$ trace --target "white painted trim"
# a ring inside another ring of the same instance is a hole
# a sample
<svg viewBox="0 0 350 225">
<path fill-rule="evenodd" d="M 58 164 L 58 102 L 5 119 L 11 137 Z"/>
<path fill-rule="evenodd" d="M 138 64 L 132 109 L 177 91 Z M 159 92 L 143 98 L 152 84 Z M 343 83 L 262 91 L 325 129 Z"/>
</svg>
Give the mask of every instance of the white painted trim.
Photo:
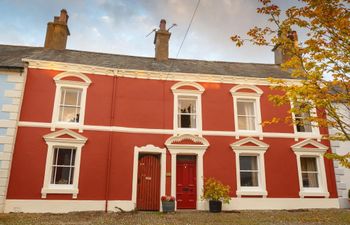
<svg viewBox="0 0 350 225">
<path fill-rule="evenodd" d="M 48 146 L 47 153 L 45 171 L 43 186 L 41 192 L 42 198 L 46 198 L 47 194 L 53 194 L 51 193 L 62 194 L 72 194 L 72 198 L 77 198 L 78 192 L 79 194 L 78 186 L 80 170 L 80 164 L 82 148 L 88 139 L 72 131 L 68 130 L 61 130 L 43 136 Z M 52 172 L 52 161 L 55 147 L 63 147 L 74 148 L 76 149 L 75 160 L 75 164 L 73 178 L 73 185 L 54 185 L 50 183 Z M 72 137 L 72 139 L 66 138 L 58 138 L 62 135 L 68 135 Z"/>
<path fill-rule="evenodd" d="M 259 97 L 260 96 L 264 93 L 263 92 L 259 87 L 253 85 L 241 84 L 242 85 L 237 85 L 230 89 L 231 94 L 234 95 L 238 94 L 239 95 L 240 95 L 245 93 L 247 92 L 237 92 L 241 89 L 248 89 L 252 90 L 257 93 Z M 247 93 L 248 94 L 255 94 L 253 93 Z"/>
<path fill-rule="evenodd" d="M 299 190 L 300 188 L 299 194 L 301 198 L 308 197 L 318 196 L 322 196 L 328 198 L 329 196 L 326 173 L 325 172 L 324 158 L 323 154 L 327 151 L 328 147 L 322 144 L 310 139 L 305 140 L 300 142 L 291 146 L 291 147 L 294 152 L 296 156 L 298 173 L 299 183 Z M 300 157 L 315 157 L 317 164 L 318 176 L 319 188 L 307 188 L 303 187 Z M 312 145 L 316 148 L 303 147 L 307 145 Z"/>
<path fill-rule="evenodd" d="M 132 193 L 132 197 L 133 209 L 136 209 L 137 199 L 137 189 L 138 169 L 139 153 L 156 154 L 160 154 L 161 158 L 160 167 L 161 165 L 160 177 L 160 209 L 158 210 L 162 211 L 161 198 L 161 196 L 165 196 L 166 180 L 166 150 L 165 148 L 161 148 L 151 145 L 145 145 L 147 146 L 139 147 L 135 146 L 134 148 L 133 177 Z"/>
<path fill-rule="evenodd" d="M 266 189 L 265 161 L 264 156 L 265 153 L 269 147 L 269 145 L 265 143 L 250 137 L 247 138 L 243 139 L 231 144 L 230 146 L 235 153 L 236 171 L 236 175 L 237 189 L 236 194 L 238 198 L 245 195 L 248 196 L 254 196 L 254 195 L 266 197 L 268 193 Z M 242 187 L 240 180 L 240 158 L 239 160 L 240 155 L 246 155 L 257 156 L 258 166 L 258 181 L 259 187 Z M 248 143 L 252 143 L 257 146 L 244 146 Z"/>
<path fill-rule="evenodd" d="M 56 84 L 56 89 L 55 93 L 54 106 L 52 114 L 52 118 L 51 131 L 55 131 L 56 127 L 62 124 L 66 124 L 72 128 L 79 129 L 79 132 L 82 132 L 84 123 L 85 115 L 85 110 L 87 91 L 88 87 L 91 83 L 91 80 L 84 74 L 72 71 L 73 72 L 67 71 L 57 75 L 53 78 Z M 58 116 L 59 118 L 59 108 L 61 97 L 61 93 L 63 88 L 73 88 L 82 90 L 80 98 L 80 104 L 79 121 L 78 123 L 60 122 Z M 60 80 L 66 77 L 76 77 L 80 79 L 84 80 L 84 82 L 76 81 L 64 80 Z"/>
<path fill-rule="evenodd" d="M 186 134 L 184 135 L 169 137 L 165 143 L 171 155 L 171 195 L 176 197 L 176 171 L 177 155 L 196 155 L 197 157 L 196 165 L 197 175 L 196 182 L 197 180 L 197 199 L 196 210 L 203 210 L 203 201 L 201 201 L 201 196 L 203 196 L 204 174 L 203 161 L 203 157 L 207 148 L 209 147 L 209 142 L 205 138 L 196 136 L 194 135 Z M 190 140 L 196 143 L 202 143 L 200 144 L 194 144 L 196 145 L 188 144 L 180 144 L 179 142 L 184 140 Z M 174 208 L 177 209 L 176 203 Z"/>
<path fill-rule="evenodd" d="M 304 209 L 316 208 L 315 209 L 339 208 L 339 203 L 337 198 L 258 198 L 231 198 L 230 203 L 228 204 L 223 204 L 223 211 L 232 210 L 281 210 Z M 103 211 L 105 206 L 105 200 L 34 200 L 12 199 L 7 199 L 5 202 L 5 213 L 15 212 L 32 213 L 65 213 L 77 211 Z M 114 201 L 109 201 L 108 211 L 117 211 L 116 206 L 126 211 L 132 211 L 134 206 L 131 200 L 116 200 Z M 208 210 L 208 202 L 202 202 L 203 210 Z"/>
<path fill-rule="evenodd" d="M 196 134 L 200 136 L 212 136 L 245 137 L 256 137 L 261 138 L 259 137 L 274 138 L 306 138 L 302 135 L 304 134 L 286 133 L 262 132 L 261 134 L 253 133 L 246 133 L 231 131 L 219 131 L 207 130 L 203 130 L 200 132 L 187 131 L 186 133 L 191 134 Z M 129 127 L 113 126 L 86 125 L 82 125 L 83 130 L 98 131 L 112 132 L 133 133 L 156 134 L 164 134 L 175 135 L 179 133 L 171 129 L 142 128 Z M 27 121 L 20 121 L 18 126 L 23 127 L 49 128 L 51 129 L 52 123 L 37 122 Z M 57 124 L 56 128 L 76 129 L 76 127 L 72 125 L 68 124 Z M 321 135 L 314 135 L 309 138 L 318 139 L 322 137 Z"/>
<path fill-rule="evenodd" d="M 68 71 L 92 74 L 114 76 L 143 79 L 163 80 L 180 81 L 200 82 L 219 83 L 239 84 L 262 85 L 271 85 L 271 82 L 266 78 L 260 78 L 245 76 L 235 76 L 215 74 L 199 74 L 189 73 L 165 72 L 126 69 L 122 69 L 107 67 L 95 66 L 80 64 L 58 62 L 54 61 L 36 60 L 25 58 L 21 60 L 29 63 L 29 68 L 33 68 L 53 70 L 62 71 Z M 292 79 L 282 79 L 289 84 L 300 84 L 300 80 Z"/>
<path fill-rule="evenodd" d="M 56 75 L 54 78 L 55 81 L 58 81 L 62 79 L 62 78 L 69 77 L 76 77 L 82 79 L 84 82 L 89 84 L 92 83 L 90 79 L 85 75 L 82 73 L 71 71 L 67 71 Z"/>
<path fill-rule="evenodd" d="M 171 87 L 171 89 L 174 93 L 179 90 L 187 91 L 191 91 L 192 90 L 184 89 L 180 89 L 180 88 L 185 86 L 189 86 L 193 87 L 197 89 L 197 92 L 202 93 L 205 91 L 205 88 L 201 85 L 195 82 L 183 81 L 184 82 L 179 82 L 175 84 Z"/>
</svg>

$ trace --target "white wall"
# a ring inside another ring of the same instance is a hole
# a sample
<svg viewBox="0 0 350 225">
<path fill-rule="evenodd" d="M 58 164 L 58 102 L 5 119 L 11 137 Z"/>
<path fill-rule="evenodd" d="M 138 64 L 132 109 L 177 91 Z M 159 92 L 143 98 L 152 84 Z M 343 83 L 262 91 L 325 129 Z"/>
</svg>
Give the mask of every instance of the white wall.
<svg viewBox="0 0 350 225">
<path fill-rule="evenodd" d="M 334 161 L 337 188 L 339 200 L 339 203 L 341 208 L 350 208 L 350 204 L 348 198 L 348 192 L 350 188 L 350 169 L 345 168 L 339 165 L 337 161 Z M 347 154 L 350 150 L 350 142 L 331 141 L 331 147 L 333 151 L 334 152 L 341 155 Z M 339 108 L 340 113 L 346 114 L 350 119 L 350 111 L 345 109 L 343 106 L 343 108 L 339 107 L 340 109 Z M 334 128 L 329 130 L 331 134 L 335 132 Z M 347 122 L 350 123 L 350 121 Z"/>
<path fill-rule="evenodd" d="M 17 73 L 5 71 L 0 71 L 0 212 L 4 212 L 4 207 L 10 172 L 11 163 L 17 127 L 19 116 L 20 107 L 23 94 L 24 85 L 25 79 L 25 73 Z"/>
</svg>

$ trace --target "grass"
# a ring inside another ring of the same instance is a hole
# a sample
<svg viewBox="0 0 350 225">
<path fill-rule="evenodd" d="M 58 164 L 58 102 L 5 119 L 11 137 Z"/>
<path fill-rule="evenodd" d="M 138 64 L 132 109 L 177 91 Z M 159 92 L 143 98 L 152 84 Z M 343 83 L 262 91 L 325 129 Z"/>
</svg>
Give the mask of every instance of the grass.
<svg viewBox="0 0 350 225">
<path fill-rule="evenodd" d="M 106 224 L 129 225 L 226 225 L 230 224 L 239 225 L 292 225 L 296 224 L 311 225 L 350 225 L 350 209 L 327 209 L 328 210 L 284 211 L 257 211 L 225 212 L 216 214 L 207 212 L 191 212 L 185 211 L 181 212 L 164 214 L 157 212 L 143 212 L 121 213 L 85 212 L 78 212 L 63 214 L 28 214 L 22 213 L 0 214 L 0 224 L 13 225 L 99 225 Z"/>
</svg>

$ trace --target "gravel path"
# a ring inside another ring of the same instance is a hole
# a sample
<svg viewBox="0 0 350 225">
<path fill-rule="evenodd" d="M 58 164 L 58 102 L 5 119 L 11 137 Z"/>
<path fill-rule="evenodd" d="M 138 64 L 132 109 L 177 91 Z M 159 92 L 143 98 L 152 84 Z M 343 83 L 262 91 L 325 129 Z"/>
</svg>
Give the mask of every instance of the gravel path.
<svg viewBox="0 0 350 225">
<path fill-rule="evenodd" d="M 326 210 L 286 211 L 257 211 L 225 212 L 216 214 L 205 212 L 191 212 L 185 211 L 165 214 L 157 212 L 114 213 L 92 212 L 80 212 L 64 214 L 25 214 L 21 213 L 15 214 L 0 214 L 0 224 L 17 225 L 99 225 L 106 224 L 129 225 L 226 225 L 230 224 L 235 225 L 291 225 L 299 224 L 308 225 L 350 225 L 350 209 L 328 209 Z"/>
</svg>

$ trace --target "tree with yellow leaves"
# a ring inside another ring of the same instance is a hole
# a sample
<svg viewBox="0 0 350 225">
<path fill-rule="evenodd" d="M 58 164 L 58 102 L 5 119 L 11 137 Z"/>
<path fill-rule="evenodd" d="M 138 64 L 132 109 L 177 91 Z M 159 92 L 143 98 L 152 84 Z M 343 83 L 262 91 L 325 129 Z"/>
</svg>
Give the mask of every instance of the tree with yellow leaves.
<svg viewBox="0 0 350 225">
<path fill-rule="evenodd" d="M 291 111 L 294 115 L 304 115 L 302 120 L 295 117 L 288 118 L 292 123 L 323 127 L 331 127 L 337 131 L 335 133 L 324 137 L 331 140 L 344 141 L 350 141 L 350 0 L 297 0 L 297 6 L 290 7 L 284 11 L 270 0 L 259 0 L 261 7 L 257 9 L 257 13 L 268 16 L 269 27 L 253 27 L 247 33 L 247 39 L 234 34 L 231 38 L 239 47 L 249 42 L 259 46 L 275 46 L 275 50 L 283 52 L 284 59 L 281 68 L 290 72 L 292 77 L 300 80 L 299 84 L 287 84 L 284 80 L 271 79 L 271 88 L 282 90 L 286 95 L 274 95 L 269 97 L 276 105 L 293 104 Z M 338 160 L 341 165 L 350 168 L 350 152 L 344 155 L 326 154 L 328 158 Z M 306 39 L 302 42 L 298 42 L 295 30 L 306 33 Z M 317 114 L 310 113 L 313 109 L 317 109 Z M 272 122 L 278 121 L 283 118 L 274 118 Z"/>
</svg>

